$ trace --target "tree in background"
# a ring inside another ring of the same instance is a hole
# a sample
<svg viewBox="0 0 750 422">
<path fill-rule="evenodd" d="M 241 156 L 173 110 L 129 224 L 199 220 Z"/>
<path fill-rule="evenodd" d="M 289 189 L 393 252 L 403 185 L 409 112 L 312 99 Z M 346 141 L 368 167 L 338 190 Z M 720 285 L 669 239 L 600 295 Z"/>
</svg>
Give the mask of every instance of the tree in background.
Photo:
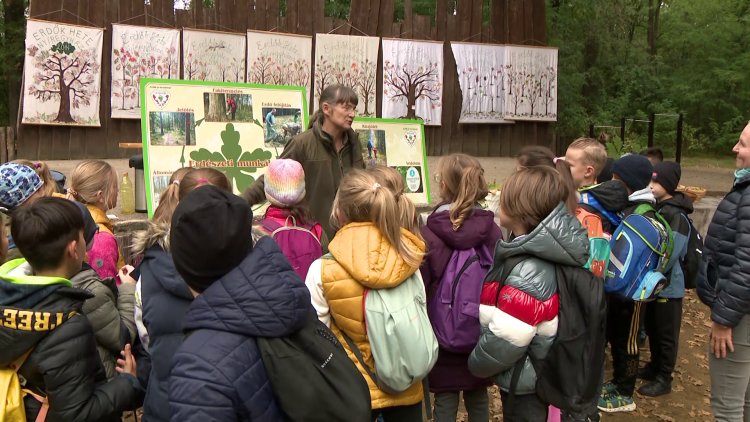
<svg viewBox="0 0 750 422">
<path fill-rule="evenodd" d="M 412 119 L 416 117 L 416 104 L 418 100 L 423 99 L 430 102 L 430 106 L 434 107 L 441 99 L 440 95 L 441 91 L 441 81 L 438 80 L 439 72 L 437 63 L 428 63 L 424 65 L 417 63 L 409 65 L 396 66 L 394 62 L 384 61 L 384 71 L 383 82 L 387 91 L 387 95 L 390 96 L 392 101 L 406 101 L 407 111 L 406 118 Z"/>
</svg>

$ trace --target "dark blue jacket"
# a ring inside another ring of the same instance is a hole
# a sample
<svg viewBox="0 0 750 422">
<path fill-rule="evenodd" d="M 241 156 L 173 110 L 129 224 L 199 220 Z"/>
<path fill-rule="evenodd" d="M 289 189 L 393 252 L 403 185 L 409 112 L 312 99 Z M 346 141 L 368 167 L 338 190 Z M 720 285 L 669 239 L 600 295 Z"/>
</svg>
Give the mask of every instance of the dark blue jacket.
<svg viewBox="0 0 750 422">
<path fill-rule="evenodd" d="M 710 225 L 704 242 L 705 248 L 706 270 L 700 273 L 697 282 L 697 290 L 702 301 L 712 308 L 711 319 L 720 324 L 731 327 L 735 327 L 750 310 L 750 176 L 746 176 L 734 184 L 732 189 L 719 204 Z"/>
<path fill-rule="evenodd" d="M 260 239 L 251 252 L 239 266 L 215 282 L 192 302 L 185 317 L 184 326 L 187 337 L 174 358 L 170 382 L 169 398 L 172 421 L 223 421 L 260 421 L 267 422 L 284 421 L 284 417 L 275 400 L 255 339 L 259 337 L 284 337 L 300 329 L 312 311 L 310 292 L 294 271 L 272 238 L 265 237 Z"/>
<path fill-rule="evenodd" d="M 147 249 L 140 267 L 143 320 L 149 335 L 149 353 L 151 360 L 151 367 L 144 405 L 143 422 L 169 421 L 170 417 L 169 407 L 164 404 L 168 401 L 169 376 L 173 358 L 183 340 L 183 322 L 185 314 L 193 299 L 192 293 L 176 270 L 170 254 L 164 251 L 159 245 Z"/>
<path fill-rule="evenodd" d="M 685 294 L 685 281 L 682 264 L 687 253 L 688 239 L 691 230 L 688 218 L 688 214 L 692 213 L 694 209 L 692 203 L 683 193 L 677 192 L 673 197 L 664 201 L 657 203 L 656 209 L 670 225 L 673 235 L 673 247 L 672 256 L 668 264 L 668 276 L 670 281 L 669 285 L 658 294 L 658 297 L 672 299 L 683 298 Z"/>
</svg>

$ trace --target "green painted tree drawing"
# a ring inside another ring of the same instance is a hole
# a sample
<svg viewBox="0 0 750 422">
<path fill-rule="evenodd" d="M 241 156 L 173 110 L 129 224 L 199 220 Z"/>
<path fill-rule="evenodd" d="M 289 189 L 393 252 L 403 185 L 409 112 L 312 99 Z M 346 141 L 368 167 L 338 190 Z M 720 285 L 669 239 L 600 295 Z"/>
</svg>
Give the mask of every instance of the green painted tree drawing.
<svg viewBox="0 0 750 422">
<path fill-rule="evenodd" d="M 225 173 L 231 185 L 241 192 L 251 185 L 256 179 L 250 174 L 257 172 L 258 167 L 250 167 L 247 163 L 257 160 L 269 160 L 273 157 L 271 152 L 258 148 L 251 152 L 247 151 L 243 151 L 240 145 L 240 133 L 235 130 L 232 123 L 228 123 L 225 130 L 220 133 L 223 144 L 221 148 L 221 152 L 212 152 L 205 148 L 201 148 L 190 153 L 190 158 L 195 161 L 206 160 L 221 162 L 232 160 L 232 166 L 224 167 L 217 167 L 216 169 Z"/>
</svg>

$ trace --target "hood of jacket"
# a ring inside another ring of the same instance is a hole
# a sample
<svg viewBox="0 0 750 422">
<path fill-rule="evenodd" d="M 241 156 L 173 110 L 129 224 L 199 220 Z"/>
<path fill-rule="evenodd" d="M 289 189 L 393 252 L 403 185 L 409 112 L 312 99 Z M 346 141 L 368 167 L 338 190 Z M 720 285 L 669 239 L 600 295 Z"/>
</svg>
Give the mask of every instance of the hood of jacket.
<svg viewBox="0 0 750 422">
<path fill-rule="evenodd" d="M 399 252 L 373 223 L 349 223 L 339 230 L 329 245 L 329 250 L 338 264 L 356 280 L 365 287 L 378 289 L 396 287 L 419 269 L 419 265 L 413 266 L 406 263 Z M 402 228 L 401 236 L 406 248 L 421 254 L 425 253 L 425 243 L 411 232 Z"/>
<path fill-rule="evenodd" d="M 490 211 L 478 208 L 473 209 L 472 214 L 465 219 L 460 229 L 454 232 L 450 216 L 449 206 L 444 205 L 437 208 L 433 213 L 428 216 L 426 226 L 431 231 L 452 250 L 462 250 L 471 248 L 486 243 L 489 237 L 493 235 L 494 231 L 494 213 Z"/>
<path fill-rule="evenodd" d="M 186 314 L 184 325 L 185 331 L 208 329 L 253 337 L 284 337 L 300 329 L 313 310 L 310 295 L 305 284 L 297 275 L 275 242 L 267 236 L 260 239 L 251 252 L 238 266 L 215 282 L 192 302 Z"/>
<path fill-rule="evenodd" d="M 169 251 L 169 235 L 170 227 L 169 223 L 154 224 L 153 222 L 148 222 L 148 229 L 141 231 L 135 233 L 132 240 L 131 249 L 133 255 L 137 255 L 144 254 L 146 250 L 155 245 L 157 245 L 166 251 Z"/>
<path fill-rule="evenodd" d="M 9 364 L 33 347 L 44 337 L 78 312 L 83 301 L 93 296 L 85 291 L 73 288 L 69 280 L 63 278 L 34 276 L 30 266 L 23 258 L 8 262 L 0 267 L 0 322 L 0 367 Z"/>
<path fill-rule="evenodd" d="M 175 268 L 171 255 L 164 250 L 158 243 L 146 249 L 141 266 L 141 273 L 148 273 L 153 275 L 153 281 L 157 283 L 164 290 L 177 297 L 191 301 L 193 300 L 193 295 L 181 276 Z"/>
<path fill-rule="evenodd" d="M 564 203 L 560 203 L 533 231 L 526 235 L 508 242 L 504 241 L 498 242 L 495 252 L 495 262 L 501 262 L 513 256 L 520 255 L 531 255 L 553 263 L 565 265 L 582 266 L 587 262 L 589 255 L 589 243 L 586 231 L 580 224 L 575 217 L 569 213 Z"/>
<path fill-rule="evenodd" d="M 597 199 L 597 200 L 606 210 L 614 212 L 619 212 L 628 206 L 628 197 L 626 185 L 618 180 L 611 180 L 593 186 L 582 189 L 581 192 L 585 192 L 589 193 Z"/>
<path fill-rule="evenodd" d="M 686 214 L 690 214 L 694 212 L 694 207 L 692 201 L 685 195 L 681 192 L 676 192 L 672 198 L 662 201 L 658 203 L 656 208 L 660 209 L 666 206 L 676 207 L 682 210 Z"/>
</svg>

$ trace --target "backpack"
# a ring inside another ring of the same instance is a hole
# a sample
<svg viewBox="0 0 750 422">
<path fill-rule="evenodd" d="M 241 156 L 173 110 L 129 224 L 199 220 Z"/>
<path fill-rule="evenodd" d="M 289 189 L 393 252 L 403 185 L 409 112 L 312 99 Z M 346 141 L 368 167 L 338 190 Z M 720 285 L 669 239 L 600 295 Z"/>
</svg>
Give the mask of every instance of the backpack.
<svg viewBox="0 0 750 422">
<path fill-rule="evenodd" d="M 591 212 L 581 205 L 576 210 L 576 217 L 583 227 L 587 230 L 587 234 L 589 239 L 589 259 L 583 267 L 589 270 L 597 276 L 603 278 L 606 269 L 609 263 L 610 249 L 609 241 L 608 237 L 611 237 L 603 230 L 602 220 L 600 216 Z"/>
<path fill-rule="evenodd" d="M 479 247 L 462 250 L 455 250 L 451 255 L 448 263 L 436 287 L 428 299 L 427 310 L 437 340 L 440 347 L 452 353 L 469 354 L 476 345 L 480 334 L 479 311 L 480 297 L 485 277 L 492 263 L 492 257 L 487 247 L 483 245 Z"/>
<path fill-rule="evenodd" d="M 271 236 L 278 245 L 295 271 L 304 283 L 311 263 L 322 256 L 322 247 L 319 239 L 312 231 L 313 225 L 302 226 L 298 226 L 294 217 L 288 216 L 285 225 L 282 225 L 276 221 L 270 218 L 264 218 L 260 223 L 267 231 L 271 232 Z"/>
<path fill-rule="evenodd" d="M 600 221 L 605 232 L 612 232 L 614 228 L 618 227 L 621 223 L 622 218 L 615 212 L 607 210 L 598 200 L 593 194 L 585 191 L 580 191 L 579 208 L 583 208 L 600 216 Z M 610 227 L 610 231 L 606 229 Z"/>
<path fill-rule="evenodd" d="M 24 401 L 24 396 L 30 395 L 42 404 L 35 422 L 43 422 L 46 418 L 49 406 L 46 399 L 24 388 L 26 382 L 18 372 L 25 362 L 32 350 L 29 350 L 9 365 L 0 369 L 0 404 L 2 404 L 0 415 L 0 422 L 27 422 Z"/>
<path fill-rule="evenodd" d="M 645 301 L 653 299 L 669 282 L 664 274 L 673 248 L 673 236 L 670 226 L 658 212 L 649 204 L 642 204 L 637 206 L 633 213 L 624 218 L 622 222 L 615 231 L 610 242 L 611 254 L 605 284 L 605 291 L 636 301 Z M 643 215 L 649 212 L 654 212 L 655 218 L 651 218 Z"/>
<path fill-rule="evenodd" d="M 688 223 L 689 229 L 686 253 L 681 262 L 684 279 L 685 289 L 696 289 L 696 282 L 697 278 L 700 271 L 700 267 L 704 264 L 704 248 L 703 239 L 699 232 L 694 225 L 692 220 L 686 215 L 682 214 Z"/>
<path fill-rule="evenodd" d="M 371 371 L 356 344 L 342 331 L 343 337 L 363 368 L 379 389 L 389 394 L 397 394 L 406 390 L 415 383 L 425 378 L 437 361 L 438 351 L 438 344 L 427 314 L 425 287 L 420 273 L 418 270 L 396 287 L 384 289 L 365 289 L 364 298 L 365 324 L 376 371 Z M 323 257 L 332 259 L 331 254 Z"/>
<path fill-rule="evenodd" d="M 342 346 L 328 327 L 311 314 L 309 320 L 300 330 L 286 337 L 270 338 L 260 337 L 256 340 L 266 372 L 279 407 L 290 421 L 320 422 L 341 421 L 370 422 L 371 400 L 367 383 Z"/>
<path fill-rule="evenodd" d="M 580 267 L 555 265 L 559 305 L 557 334 L 545 358 L 540 361 L 528 354 L 537 376 L 536 393 L 544 403 L 549 403 L 565 412 L 586 415 L 595 412 L 595 399 L 600 393 L 600 384 L 603 374 L 606 340 L 606 301 L 602 279 Z M 510 389 L 513 396 L 526 358 L 520 358 L 513 370 Z M 512 258 L 504 264 L 502 280 L 506 279 L 513 267 L 527 257 L 521 255 Z"/>
</svg>

